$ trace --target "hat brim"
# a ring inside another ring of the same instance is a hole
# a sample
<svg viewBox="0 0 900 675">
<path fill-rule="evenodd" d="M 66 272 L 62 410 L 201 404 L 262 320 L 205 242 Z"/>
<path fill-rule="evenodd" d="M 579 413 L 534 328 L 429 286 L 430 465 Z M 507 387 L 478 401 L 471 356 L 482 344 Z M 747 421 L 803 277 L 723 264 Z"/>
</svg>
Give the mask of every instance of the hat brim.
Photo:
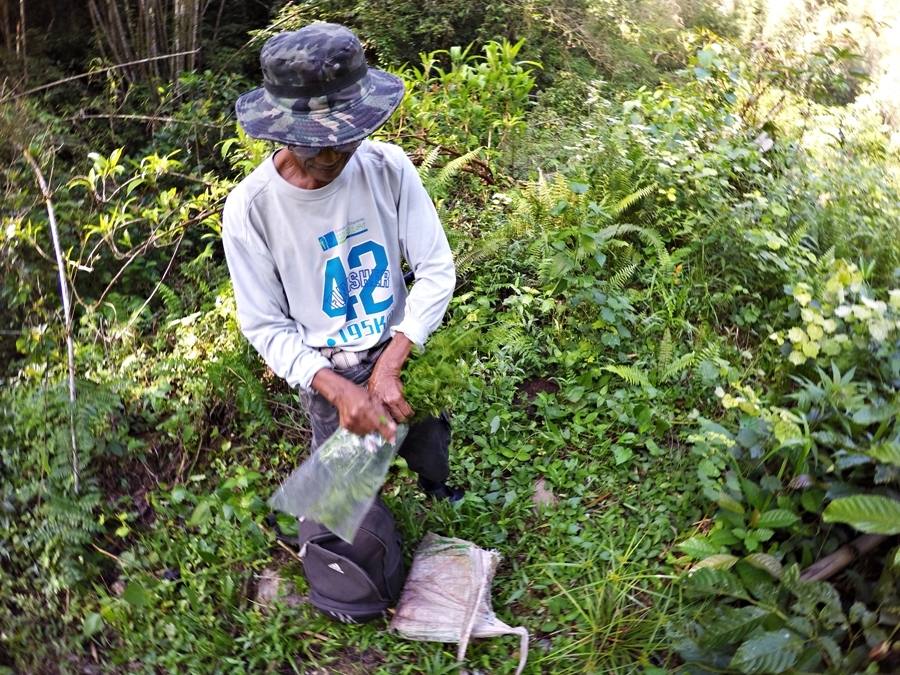
<svg viewBox="0 0 900 675">
<path fill-rule="evenodd" d="M 264 88 L 255 89 L 238 98 L 235 107 L 238 120 L 245 132 L 253 138 L 291 145 L 311 147 L 326 147 L 354 142 L 366 138 L 385 123 L 401 103 L 405 91 L 403 81 L 395 75 L 369 67 L 367 75 L 370 80 L 368 93 L 350 105 L 341 107 L 336 111 L 310 111 L 298 112 L 273 104 Z"/>
</svg>

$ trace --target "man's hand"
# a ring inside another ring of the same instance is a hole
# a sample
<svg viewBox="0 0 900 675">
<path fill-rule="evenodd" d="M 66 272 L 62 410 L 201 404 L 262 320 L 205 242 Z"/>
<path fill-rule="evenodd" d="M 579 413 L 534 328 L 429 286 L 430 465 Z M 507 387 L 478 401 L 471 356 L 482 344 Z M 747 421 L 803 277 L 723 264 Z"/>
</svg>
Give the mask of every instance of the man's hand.
<svg viewBox="0 0 900 675">
<path fill-rule="evenodd" d="M 396 436 L 396 426 L 389 412 L 381 402 L 362 386 L 357 385 L 329 369 L 322 369 L 313 377 L 312 386 L 338 409 L 340 425 L 355 434 L 363 436 L 373 432 L 378 432 L 386 439 L 393 442 Z"/>
<path fill-rule="evenodd" d="M 403 388 L 400 379 L 400 372 L 411 351 L 412 343 L 404 334 L 397 332 L 379 358 L 372 372 L 368 382 L 368 390 L 375 399 L 383 403 L 395 421 L 402 422 L 410 418 L 414 412 L 403 396 Z"/>
<path fill-rule="evenodd" d="M 402 386 L 398 372 L 389 371 L 385 369 L 379 369 L 377 365 L 368 381 L 368 389 L 373 398 L 383 403 L 395 421 L 402 422 L 410 418 L 413 414 L 413 410 L 404 398 Z"/>
</svg>

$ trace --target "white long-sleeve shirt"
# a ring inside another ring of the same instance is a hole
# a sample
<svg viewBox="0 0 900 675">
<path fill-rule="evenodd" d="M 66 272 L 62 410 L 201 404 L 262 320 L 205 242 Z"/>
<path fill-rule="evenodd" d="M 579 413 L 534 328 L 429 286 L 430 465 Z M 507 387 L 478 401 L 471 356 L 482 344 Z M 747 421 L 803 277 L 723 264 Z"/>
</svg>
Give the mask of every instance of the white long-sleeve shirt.
<svg viewBox="0 0 900 675">
<path fill-rule="evenodd" d="M 332 365 L 318 350 L 329 346 L 351 351 L 367 350 L 399 331 L 421 346 L 441 322 L 455 286 L 455 270 L 449 245 L 432 202 L 411 162 L 399 146 L 365 140 L 339 176 L 326 186 L 316 189 L 299 189 L 279 175 L 271 155 L 228 195 L 223 216 L 223 243 L 236 298 L 238 318 L 243 333 L 275 373 L 285 378 L 291 386 L 309 388 L 316 371 Z M 415 283 L 408 293 L 404 283 L 401 256 L 415 274 Z"/>
</svg>

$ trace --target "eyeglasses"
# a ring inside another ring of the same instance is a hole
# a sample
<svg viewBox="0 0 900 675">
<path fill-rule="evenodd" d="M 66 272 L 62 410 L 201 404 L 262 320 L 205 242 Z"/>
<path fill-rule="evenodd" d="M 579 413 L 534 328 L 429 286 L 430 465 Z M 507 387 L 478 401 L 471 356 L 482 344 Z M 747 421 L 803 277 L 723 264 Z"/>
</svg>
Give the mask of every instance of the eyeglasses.
<svg viewBox="0 0 900 675">
<path fill-rule="evenodd" d="M 350 154 L 356 151 L 363 141 L 361 140 L 353 142 L 324 148 L 309 147 L 292 145 L 287 145 L 288 149 L 298 157 L 305 160 L 312 159 L 324 151 L 329 149 L 340 154 Z"/>
</svg>

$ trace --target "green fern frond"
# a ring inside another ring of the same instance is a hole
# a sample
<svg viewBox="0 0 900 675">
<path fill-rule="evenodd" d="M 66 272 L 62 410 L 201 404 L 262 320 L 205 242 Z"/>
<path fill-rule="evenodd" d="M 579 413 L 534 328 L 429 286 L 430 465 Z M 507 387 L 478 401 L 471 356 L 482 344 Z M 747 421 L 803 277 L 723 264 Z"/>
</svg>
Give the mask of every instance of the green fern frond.
<svg viewBox="0 0 900 675">
<path fill-rule="evenodd" d="M 637 234 L 639 238 L 654 249 L 657 258 L 656 264 L 664 270 L 669 270 L 671 266 L 671 257 L 661 237 L 654 229 L 628 223 L 620 223 L 602 228 L 597 232 L 596 238 L 601 241 L 608 241 L 611 245 L 615 238 L 628 234 Z"/>
<path fill-rule="evenodd" d="M 835 259 L 835 245 L 833 245 L 821 255 L 818 261 L 817 266 L 819 271 L 824 271 L 830 269 Z"/>
<path fill-rule="evenodd" d="M 183 306 L 181 298 L 175 292 L 171 287 L 164 283 L 160 282 L 158 292 L 161 297 L 168 316 L 173 317 L 181 317 L 183 314 Z"/>
<path fill-rule="evenodd" d="M 619 200 L 615 205 L 613 209 L 613 215 L 620 216 L 626 212 L 637 203 L 652 193 L 658 185 L 654 182 L 644 187 L 632 192 Z"/>
<path fill-rule="evenodd" d="M 797 248 L 801 243 L 803 239 L 808 232 L 808 226 L 804 224 L 800 224 L 791 234 L 789 238 L 789 243 L 792 248 Z"/>
<path fill-rule="evenodd" d="M 609 290 L 621 293 L 632 277 L 637 268 L 637 264 L 631 263 L 623 266 L 611 277 L 607 283 Z"/>
<path fill-rule="evenodd" d="M 505 353 L 511 356 L 520 355 L 532 348 L 533 344 L 532 339 L 526 331 L 524 326 L 506 323 L 490 331 L 485 342 L 488 347 L 488 351 L 494 353 Z"/>
<path fill-rule="evenodd" d="M 657 373 L 661 374 L 666 372 L 671 363 L 673 352 L 673 343 L 670 330 L 667 326 L 659 346 L 657 357 Z"/>
<path fill-rule="evenodd" d="M 613 365 L 601 367 L 601 370 L 613 373 L 621 378 L 631 385 L 636 386 L 650 387 L 651 384 L 646 374 L 638 368 L 631 366 Z"/>
<path fill-rule="evenodd" d="M 568 182 L 563 174 L 558 173 L 548 180 L 540 171 L 538 179 L 526 189 L 533 197 L 538 208 L 538 213 L 532 213 L 533 216 L 539 217 L 551 210 L 561 201 L 572 201 L 576 196 L 569 189 Z"/>
<path fill-rule="evenodd" d="M 473 159 L 477 157 L 481 149 L 480 147 L 472 150 L 446 163 L 437 174 L 432 183 L 439 189 L 446 189 L 454 177 L 468 165 Z"/>
<path fill-rule="evenodd" d="M 441 147 L 439 146 L 435 146 L 429 150 L 418 167 L 419 178 L 425 183 L 426 183 L 433 167 L 440 153 Z"/>
<path fill-rule="evenodd" d="M 701 349 L 697 356 L 697 362 L 708 361 L 716 361 L 720 355 L 720 346 L 715 342 L 710 342 Z"/>
<path fill-rule="evenodd" d="M 662 239 L 656 231 L 650 228 L 640 227 L 638 230 L 638 235 L 644 242 L 653 247 L 656 253 L 657 259 L 656 263 L 664 273 L 668 273 L 671 267 L 671 258 Z"/>
<path fill-rule="evenodd" d="M 642 229 L 642 227 L 627 223 L 619 223 L 617 224 L 608 226 L 599 230 L 595 236 L 599 241 L 607 241 L 629 233 L 635 233 Z"/>
<path fill-rule="evenodd" d="M 668 381 L 680 374 L 685 370 L 694 366 L 697 361 L 697 358 L 694 352 L 688 352 L 677 359 L 668 366 L 662 373 L 661 381 Z"/>
</svg>

